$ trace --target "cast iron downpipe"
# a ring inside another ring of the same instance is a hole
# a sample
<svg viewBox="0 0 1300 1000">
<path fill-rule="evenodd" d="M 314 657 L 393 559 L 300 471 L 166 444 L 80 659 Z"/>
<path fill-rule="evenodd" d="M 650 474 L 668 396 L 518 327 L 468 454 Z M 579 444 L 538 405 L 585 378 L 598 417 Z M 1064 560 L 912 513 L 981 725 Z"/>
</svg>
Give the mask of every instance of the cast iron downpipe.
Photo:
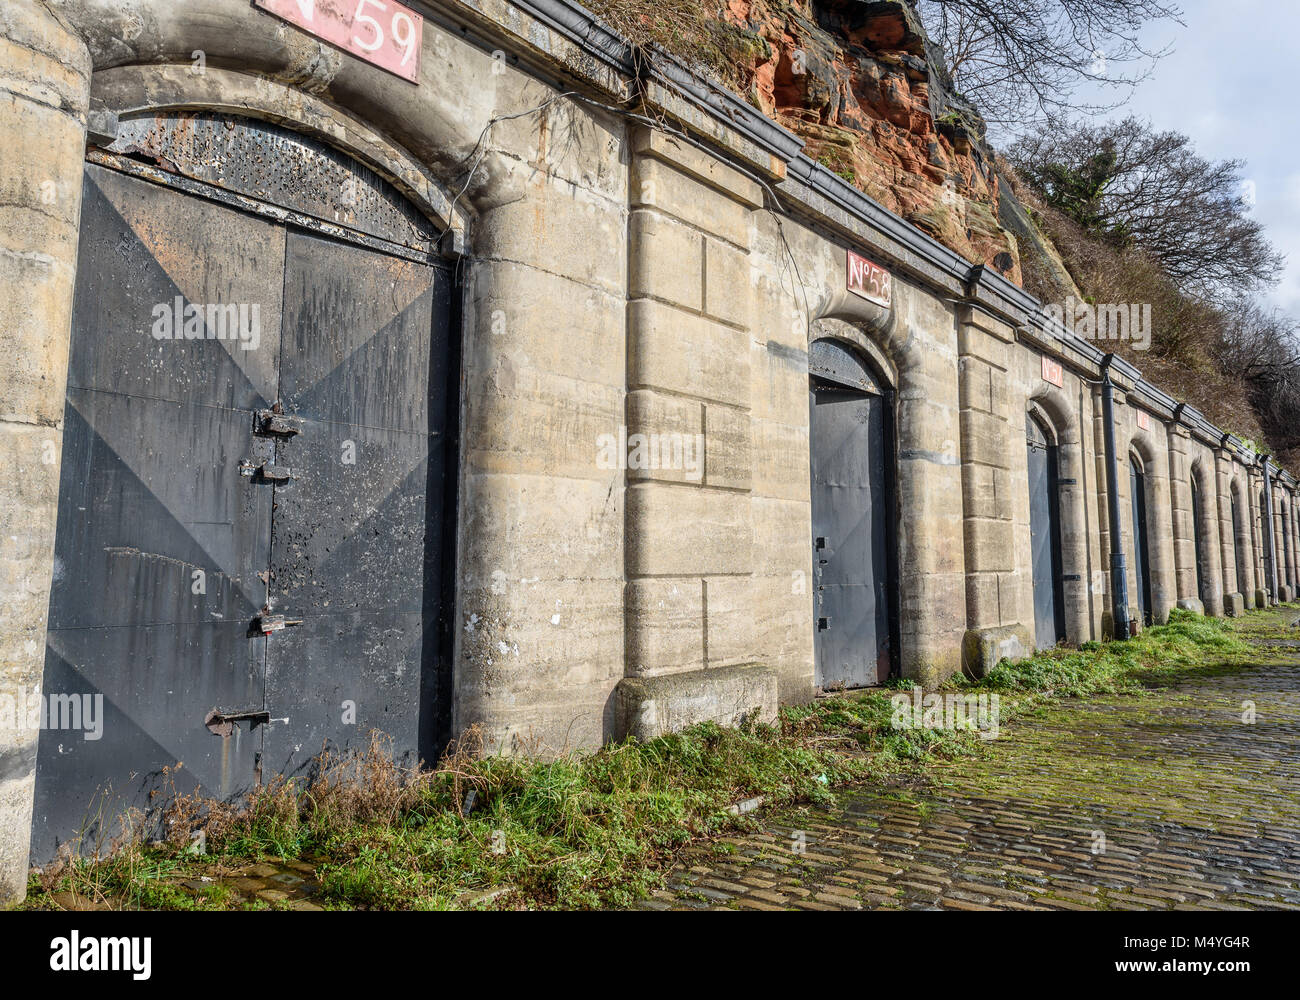
<svg viewBox="0 0 1300 1000">
<path fill-rule="evenodd" d="M 1271 481 L 1269 470 L 1269 455 L 1262 455 L 1260 459 L 1264 477 L 1264 501 L 1266 509 L 1264 513 L 1265 543 L 1265 552 L 1267 563 L 1268 580 L 1270 585 L 1269 605 L 1278 604 L 1278 579 L 1274 532 Z"/>
<path fill-rule="evenodd" d="M 1114 353 L 1105 355 L 1101 366 L 1103 415 L 1104 422 L 1109 523 L 1113 636 L 1116 640 L 1128 638 L 1129 633 L 1126 558 L 1123 550 L 1114 419 L 1114 389 L 1109 370 L 1115 358 Z"/>
</svg>

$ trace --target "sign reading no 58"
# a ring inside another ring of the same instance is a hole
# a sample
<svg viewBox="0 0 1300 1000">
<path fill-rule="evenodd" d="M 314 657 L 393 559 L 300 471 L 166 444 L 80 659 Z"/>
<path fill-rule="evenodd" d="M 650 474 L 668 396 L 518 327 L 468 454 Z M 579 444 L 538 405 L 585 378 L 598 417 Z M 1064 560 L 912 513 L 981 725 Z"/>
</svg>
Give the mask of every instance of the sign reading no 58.
<svg viewBox="0 0 1300 1000">
<path fill-rule="evenodd" d="M 422 16 L 395 0 L 254 0 L 255 5 L 328 43 L 413 83 L 417 83 L 423 22 Z"/>
</svg>

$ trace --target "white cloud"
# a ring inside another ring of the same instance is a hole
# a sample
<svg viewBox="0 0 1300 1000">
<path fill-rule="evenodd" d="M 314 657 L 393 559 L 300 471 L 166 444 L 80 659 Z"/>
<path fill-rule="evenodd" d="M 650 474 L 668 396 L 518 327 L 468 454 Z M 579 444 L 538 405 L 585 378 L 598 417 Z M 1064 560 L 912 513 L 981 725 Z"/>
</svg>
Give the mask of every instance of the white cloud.
<svg viewBox="0 0 1300 1000">
<path fill-rule="evenodd" d="M 1198 152 L 1209 159 L 1245 159 L 1244 176 L 1255 182 L 1258 194 L 1255 216 L 1265 225 L 1268 237 L 1289 259 L 1286 275 L 1271 299 L 1300 317 L 1300 171 L 1300 133 L 1296 129 L 1295 100 L 1288 76 L 1297 68 L 1297 40 L 1300 36 L 1300 3 L 1265 0 L 1235 0 L 1230 5 L 1217 0 L 1182 0 L 1185 28 L 1165 24 L 1152 28 L 1143 40 L 1149 49 L 1161 49 L 1173 41 L 1174 51 L 1157 65 L 1154 76 L 1138 88 L 1130 104 L 1111 115 L 1135 114 L 1151 121 L 1157 129 L 1181 131 L 1192 138 Z"/>
</svg>

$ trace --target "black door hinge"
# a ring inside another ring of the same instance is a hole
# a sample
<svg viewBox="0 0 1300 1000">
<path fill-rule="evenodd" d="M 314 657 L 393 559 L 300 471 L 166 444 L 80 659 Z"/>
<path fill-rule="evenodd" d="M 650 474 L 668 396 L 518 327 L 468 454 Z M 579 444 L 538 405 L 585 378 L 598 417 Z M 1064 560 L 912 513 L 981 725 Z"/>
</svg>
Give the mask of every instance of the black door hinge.
<svg viewBox="0 0 1300 1000">
<path fill-rule="evenodd" d="M 295 418 L 287 416 L 274 409 L 265 409 L 257 412 L 254 434 L 284 437 L 290 437 L 298 435 L 302 429 L 301 421 Z"/>
<path fill-rule="evenodd" d="M 252 621 L 249 631 L 249 636 L 268 636 L 290 627 L 295 627 L 303 624 L 303 620 L 289 620 L 283 615 L 272 615 L 264 612 Z"/>
<path fill-rule="evenodd" d="M 243 460 L 239 466 L 240 475 L 260 483 L 285 483 L 297 478 L 296 473 L 291 468 L 284 466 L 278 466 L 271 463 L 263 463 L 255 466 L 250 460 Z"/>
<path fill-rule="evenodd" d="M 223 713 L 214 707 L 205 717 L 204 724 L 209 731 L 218 736 L 228 737 L 233 734 L 237 722 L 250 722 L 250 730 L 258 725 L 270 723 L 270 714 L 266 711 L 250 711 L 230 713 Z"/>
</svg>

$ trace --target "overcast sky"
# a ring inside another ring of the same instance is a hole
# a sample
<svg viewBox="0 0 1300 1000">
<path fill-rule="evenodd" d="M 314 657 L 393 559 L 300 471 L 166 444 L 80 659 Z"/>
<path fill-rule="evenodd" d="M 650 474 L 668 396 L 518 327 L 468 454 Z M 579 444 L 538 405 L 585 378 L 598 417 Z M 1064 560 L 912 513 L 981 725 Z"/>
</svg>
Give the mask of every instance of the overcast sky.
<svg viewBox="0 0 1300 1000">
<path fill-rule="evenodd" d="M 1157 49 L 1171 42 L 1175 50 L 1158 64 L 1153 78 L 1139 86 L 1130 105 L 1116 113 L 1132 112 L 1150 120 L 1159 130 L 1174 129 L 1190 136 L 1200 154 L 1211 159 L 1246 159 L 1244 175 L 1255 183 L 1257 192 L 1256 216 L 1266 225 L 1269 238 L 1289 259 L 1285 278 L 1273 295 L 1275 302 L 1300 317 L 1300 103 L 1294 82 L 1300 75 L 1300 3 L 1291 0 L 1179 0 L 1187 27 L 1167 23 L 1147 33 L 1146 44 Z"/>
</svg>

